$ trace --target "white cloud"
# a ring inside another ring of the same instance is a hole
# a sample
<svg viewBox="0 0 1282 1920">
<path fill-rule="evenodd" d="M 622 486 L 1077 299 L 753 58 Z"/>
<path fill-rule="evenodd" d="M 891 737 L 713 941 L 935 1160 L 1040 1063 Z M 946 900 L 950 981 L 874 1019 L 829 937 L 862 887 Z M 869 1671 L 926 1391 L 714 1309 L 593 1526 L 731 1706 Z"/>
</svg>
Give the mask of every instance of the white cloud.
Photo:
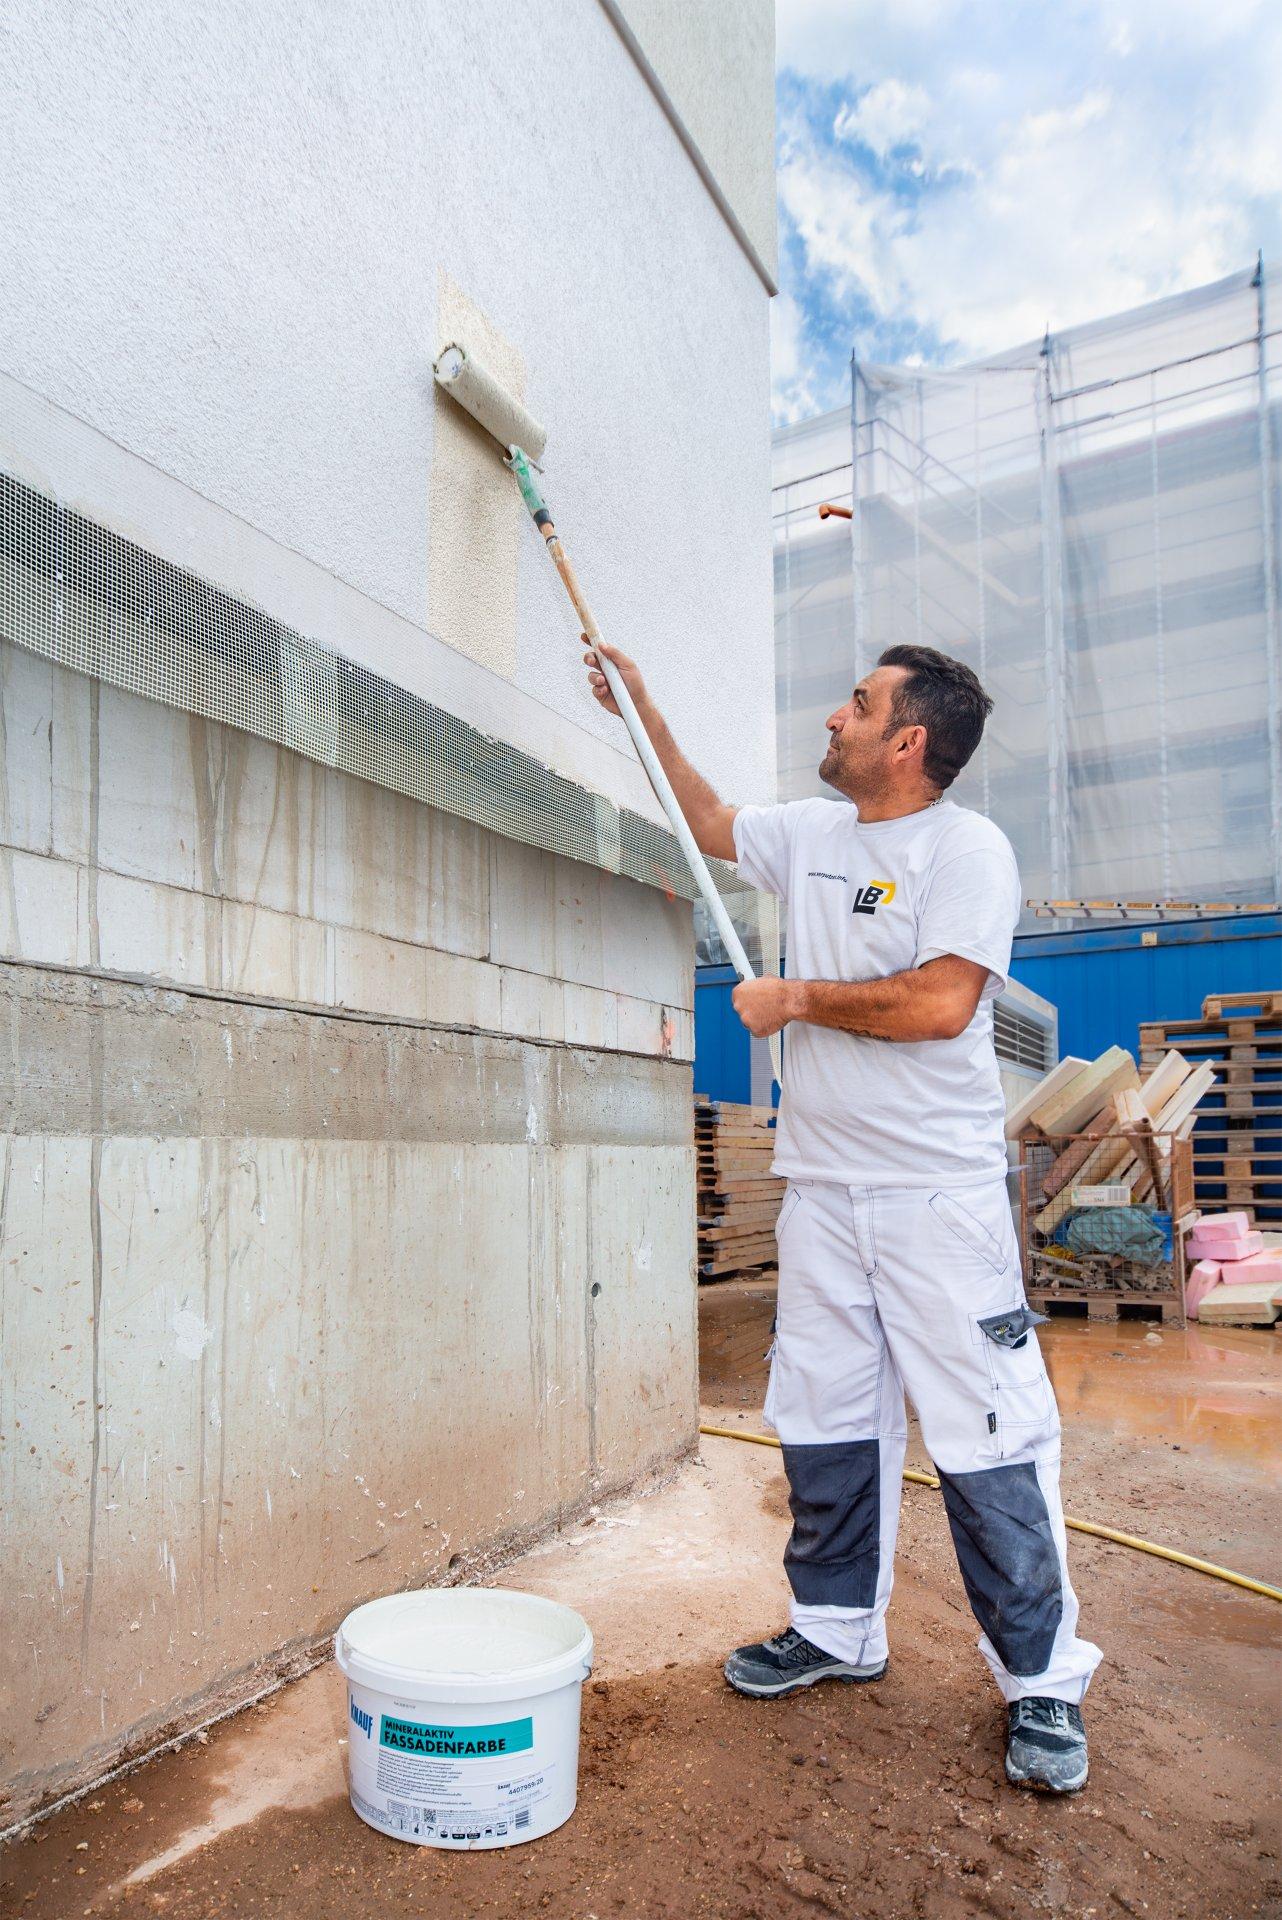
<svg viewBox="0 0 1282 1920">
<path fill-rule="evenodd" d="M 969 358 L 1040 336 L 1047 323 L 1060 329 L 1125 309 L 1173 290 L 1215 278 L 1250 261 L 1251 235 L 1240 204 L 1206 189 L 1191 199 L 1140 137 L 1134 124 L 1102 95 L 1093 95 L 1060 112 L 1029 114 L 1011 126 L 1005 145 L 978 174 L 973 191 L 923 203 L 917 223 L 896 248 L 899 311 L 922 319 Z"/>
<path fill-rule="evenodd" d="M 903 283 L 895 255 L 907 224 L 907 216 L 890 195 L 876 191 L 830 152 L 798 142 L 781 160 L 777 178 L 779 201 L 797 231 L 810 264 L 831 278 L 838 296 L 862 293 L 879 312 L 892 312 L 903 300 Z"/>
<path fill-rule="evenodd" d="M 809 85 L 802 98 L 783 93 L 778 186 L 790 291 L 801 310 L 801 340 L 822 312 L 830 334 L 934 338 L 949 359 L 977 357 L 1149 300 L 1250 265 L 1257 247 L 1282 253 L 1282 116 L 1275 100 L 1282 63 L 1282 9 L 1250 0 L 1100 0 L 1015 14 L 974 0 L 905 0 L 892 11 L 865 0 L 779 0 L 779 63 Z"/>
<path fill-rule="evenodd" d="M 932 117 L 930 96 L 923 87 L 891 78 L 876 83 L 864 92 L 853 105 L 842 106 L 836 117 L 833 130 L 838 139 L 856 139 L 881 157 L 885 157 L 892 149 L 919 142 Z"/>
<path fill-rule="evenodd" d="M 804 336 L 804 317 L 801 308 L 791 294 L 783 290 L 771 303 L 770 323 L 772 384 L 776 424 L 786 424 L 809 417 L 821 410 L 822 405 L 810 376 Z"/>
<path fill-rule="evenodd" d="M 880 0 L 778 0 L 776 15 L 777 64 L 818 78 L 835 79 L 860 74 L 863 84 L 910 69 L 905 55 L 945 32 L 949 24 L 962 10 L 963 0 L 899 0 L 892 8 Z"/>
<path fill-rule="evenodd" d="M 1051 147 L 1064 142 L 1072 142 L 1075 136 L 1107 116 L 1111 105 L 1110 95 L 1105 91 L 1097 90 L 1086 94 L 1070 105 L 1027 115 L 1017 129 L 1027 148 Z"/>
</svg>

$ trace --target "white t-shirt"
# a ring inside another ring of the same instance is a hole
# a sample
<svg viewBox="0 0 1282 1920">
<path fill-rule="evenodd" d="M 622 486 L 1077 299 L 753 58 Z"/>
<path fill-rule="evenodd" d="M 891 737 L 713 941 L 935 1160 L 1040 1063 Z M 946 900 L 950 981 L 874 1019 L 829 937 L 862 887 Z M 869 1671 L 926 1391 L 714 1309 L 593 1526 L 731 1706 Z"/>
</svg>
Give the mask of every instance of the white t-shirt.
<svg viewBox="0 0 1282 1920">
<path fill-rule="evenodd" d="M 1005 986 L 1021 898 L 1017 865 L 1008 840 L 987 818 L 944 799 L 919 813 L 881 822 L 861 823 L 851 803 L 816 799 L 772 807 L 741 807 L 732 827 L 742 877 L 787 902 L 787 974 L 796 980 L 855 981 L 883 978 L 951 953 L 989 969 L 975 1017 L 957 1039 L 902 1042 L 863 1037 L 795 1021 L 785 1029 L 784 1074 L 774 1166 L 779 1175 L 847 1183 L 922 1187 L 977 1184 L 1005 1173 L 1004 1106 L 993 1042 L 992 1000 Z"/>
</svg>

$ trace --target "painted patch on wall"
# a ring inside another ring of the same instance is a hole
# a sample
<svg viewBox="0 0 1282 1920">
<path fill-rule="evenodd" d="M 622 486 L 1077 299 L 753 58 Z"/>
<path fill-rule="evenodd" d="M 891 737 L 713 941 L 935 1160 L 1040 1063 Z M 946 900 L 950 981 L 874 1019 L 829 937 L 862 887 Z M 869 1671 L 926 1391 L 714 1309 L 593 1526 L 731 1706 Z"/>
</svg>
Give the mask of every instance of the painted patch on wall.
<svg viewBox="0 0 1282 1920">
<path fill-rule="evenodd" d="M 517 571 L 523 507 L 513 481 L 493 440 L 468 416 L 433 385 L 435 411 L 433 453 L 429 485 L 428 626 L 435 635 L 470 658 L 510 680 L 516 675 Z M 524 400 L 525 370 L 521 355 L 454 281 L 442 272 L 439 280 L 437 332 L 432 355 L 456 338 L 476 352 L 518 399 Z"/>
</svg>

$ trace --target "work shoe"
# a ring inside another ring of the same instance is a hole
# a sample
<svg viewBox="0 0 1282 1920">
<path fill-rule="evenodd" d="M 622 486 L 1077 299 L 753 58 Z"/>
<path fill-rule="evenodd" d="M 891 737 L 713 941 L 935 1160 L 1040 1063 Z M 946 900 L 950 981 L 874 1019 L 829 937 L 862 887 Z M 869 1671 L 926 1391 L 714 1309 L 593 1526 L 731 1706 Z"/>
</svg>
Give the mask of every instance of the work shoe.
<svg viewBox="0 0 1282 1920">
<path fill-rule="evenodd" d="M 1088 1749 L 1080 1707 L 1055 1698 L 1035 1696 L 1018 1699 L 1009 1708 L 1006 1761 L 1006 1773 L 1009 1783 L 1039 1788 L 1058 1793 L 1072 1793 L 1084 1786 L 1088 1776 Z"/>
<path fill-rule="evenodd" d="M 725 1663 L 724 1674 L 729 1684 L 742 1694 L 754 1697 L 780 1697 L 828 1679 L 855 1682 L 880 1680 L 886 1670 L 886 1661 L 862 1667 L 846 1662 L 820 1649 L 792 1627 L 770 1639 L 737 1649 Z"/>
</svg>

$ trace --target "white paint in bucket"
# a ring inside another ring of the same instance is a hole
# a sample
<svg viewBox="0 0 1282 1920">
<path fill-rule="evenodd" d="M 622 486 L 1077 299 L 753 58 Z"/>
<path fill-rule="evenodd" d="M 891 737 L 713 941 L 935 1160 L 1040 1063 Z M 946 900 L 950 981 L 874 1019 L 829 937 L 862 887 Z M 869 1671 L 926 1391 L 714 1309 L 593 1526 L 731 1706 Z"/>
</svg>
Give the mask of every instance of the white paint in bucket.
<svg viewBox="0 0 1282 1920">
<path fill-rule="evenodd" d="M 507 1846 L 546 1835 L 568 1820 L 576 1805 L 581 1688 L 592 1667 L 592 1633 L 577 1613 L 540 1596 L 513 1591 L 463 1587 L 392 1595 L 366 1603 L 348 1615 L 335 1637 L 335 1657 L 348 1682 L 349 1793 L 354 1812 L 377 1831 L 422 1845 L 479 1849 Z"/>
</svg>

